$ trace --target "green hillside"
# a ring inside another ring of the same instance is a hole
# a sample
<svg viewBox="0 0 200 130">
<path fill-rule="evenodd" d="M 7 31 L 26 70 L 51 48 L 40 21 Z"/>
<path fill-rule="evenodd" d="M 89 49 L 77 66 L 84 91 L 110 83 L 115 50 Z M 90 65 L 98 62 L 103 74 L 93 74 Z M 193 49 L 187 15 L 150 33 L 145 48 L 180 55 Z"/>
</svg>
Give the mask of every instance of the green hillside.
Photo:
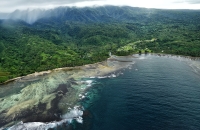
<svg viewBox="0 0 200 130">
<path fill-rule="evenodd" d="M 180 11 L 169 11 L 156 10 L 156 14 L 150 16 L 146 15 L 147 11 L 142 12 L 140 17 L 139 12 L 133 14 L 133 9 L 130 13 L 130 7 L 125 7 L 119 12 L 115 16 L 110 14 L 110 17 L 100 17 L 96 14 L 88 15 L 88 17 L 83 17 L 84 21 L 82 22 L 76 19 L 68 20 L 64 19 L 58 19 L 56 22 L 55 17 L 53 17 L 46 19 L 41 19 L 31 25 L 27 24 L 26 22 L 13 20 L 4 20 L 0 21 L 0 82 L 3 82 L 9 79 L 19 76 L 23 76 L 32 73 L 61 67 L 72 66 L 79 66 L 105 60 L 108 58 L 108 52 L 118 55 L 127 55 L 142 52 L 149 52 L 174 54 L 198 57 L 200 56 L 200 23 L 197 21 L 200 17 L 200 11 L 185 11 L 186 13 Z M 97 21 L 92 21 L 90 20 L 96 16 Z M 105 12 L 101 12 L 102 16 Z M 95 13 L 95 8 L 93 10 Z"/>
</svg>

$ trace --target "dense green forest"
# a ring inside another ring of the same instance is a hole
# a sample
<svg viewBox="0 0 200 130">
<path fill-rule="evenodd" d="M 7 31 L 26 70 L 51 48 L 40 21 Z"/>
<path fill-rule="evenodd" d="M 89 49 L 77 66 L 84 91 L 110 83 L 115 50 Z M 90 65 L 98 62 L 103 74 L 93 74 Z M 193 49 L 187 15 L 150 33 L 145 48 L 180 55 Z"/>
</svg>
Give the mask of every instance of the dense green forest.
<svg viewBox="0 0 200 130">
<path fill-rule="evenodd" d="M 55 17 L 47 19 L 43 19 L 39 20 L 33 24 L 27 24 L 26 22 L 18 20 L 0 20 L 0 82 L 3 82 L 14 77 L 21 76 L 40 71 L 48 70 L 60 67 L 73 66 L 79 66 L 105 60 L 109 57 L 107 53 L 111 52 L 116 55 L 127 55 L 135 53 L 146 52 L 162 53 L 184 55 L 197 57 L 200 56 L 200 23 L 196 20 L 200 19 L 200 11 L 194 12 L 189 11 L 189 13 L 179 13 L 182 11 L 168 11 L 164 12 L 160 11 L 160 15 L 157 14 L 150 17 L 146 15 L 146 19 L 138 15 L 138 19 L 127 20 L 129 16 L 125 19 L 120 21 L 109 16 L 109 20 L 103 16 L 102 21 L 87 21 L 87 19 L 82 22 L 79 20 L 65 20 L 59 19 L 57 22 Z"/>
</svg>

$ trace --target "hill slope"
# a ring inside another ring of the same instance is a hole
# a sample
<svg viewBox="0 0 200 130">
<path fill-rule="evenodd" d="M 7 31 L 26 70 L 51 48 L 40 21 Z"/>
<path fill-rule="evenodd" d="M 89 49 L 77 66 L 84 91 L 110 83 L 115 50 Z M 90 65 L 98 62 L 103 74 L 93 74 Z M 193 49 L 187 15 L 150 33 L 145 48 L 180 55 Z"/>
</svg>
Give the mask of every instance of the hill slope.
<svg viewBox="0 0 200 130">
<path fill-rule="evenodd" d="M 62 7 L 50 10 L 34 10 L 16 11 L 10 14 L 9 15 L 10 19 L 4 20 L 0 20 L 0 82 L 4 81 L 17 76 L 27 75 L 27 74 L 59 67 L 82 65 L 104 60 L 108 57 L 108 52 L 110 51 L 115 54 L 122 55 L 127 55 L 133 53 L 137 53 L 141 51 L 146 51 L 161 52 L 194 56 L 200 56 L 200 11 L 190 10 L 162 10 L 127 7 L 104 6 L 103 7 L 83 8 L 74 8 Z"/>
</svg>

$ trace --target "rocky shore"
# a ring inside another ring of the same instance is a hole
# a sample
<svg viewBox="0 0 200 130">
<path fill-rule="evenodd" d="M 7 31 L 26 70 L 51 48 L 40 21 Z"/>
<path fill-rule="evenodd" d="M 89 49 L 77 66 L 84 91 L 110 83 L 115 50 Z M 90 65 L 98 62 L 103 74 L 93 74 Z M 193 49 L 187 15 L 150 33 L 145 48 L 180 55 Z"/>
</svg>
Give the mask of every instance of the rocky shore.
<svg viewBox="0 0 200 130">
<path fill-rule="evenodd" d="M 84 91 L 91 84 L 88 82 L 83 82 L 81 78 L 88 78 L 93 77 L 104 76 L 112 73 L 129 65 L 134 62 L 122 62 L 109 59 L 107 61 L 76 67 L 57 68 L 57 69 L 42 72 L 38 72 L 25 76 L 16 78 L 11 80 L 0 86 L 0 127 L 7 127 L 12 125 L 19 121 L 28 122 L 48 122 L 57 120 L 61 120 L 62 114 L 67 113 L 77 102 L 80 98 L 80 93 Z"/>
</svg>

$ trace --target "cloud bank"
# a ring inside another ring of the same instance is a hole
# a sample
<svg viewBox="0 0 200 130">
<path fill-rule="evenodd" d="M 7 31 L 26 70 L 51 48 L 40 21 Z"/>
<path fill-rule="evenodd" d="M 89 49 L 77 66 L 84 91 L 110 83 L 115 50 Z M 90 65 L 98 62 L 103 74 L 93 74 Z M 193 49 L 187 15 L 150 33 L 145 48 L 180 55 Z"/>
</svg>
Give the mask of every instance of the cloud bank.
<svg viewBox="0 0 200 130">
<path fill-rule="evenodd" d="M 126 5 L 136 7 L 154 8 L 171 9 L 200 9 L 200 0 L 141 0 L 137 1 L 129 0 L 58 0 L 33 0 L 11 0 L 13 1 L 5 0 L 1 0 L 0 3 L 0 12 L 11 12 L 17 9 L 24 10 L 25 10 L 28 8 L 42 8 L 47 9 L 56 7 L 61 6 L 76 6 L 80 7 L 98 5 L 117 5 L 121 6 Z"/>
</svg>

